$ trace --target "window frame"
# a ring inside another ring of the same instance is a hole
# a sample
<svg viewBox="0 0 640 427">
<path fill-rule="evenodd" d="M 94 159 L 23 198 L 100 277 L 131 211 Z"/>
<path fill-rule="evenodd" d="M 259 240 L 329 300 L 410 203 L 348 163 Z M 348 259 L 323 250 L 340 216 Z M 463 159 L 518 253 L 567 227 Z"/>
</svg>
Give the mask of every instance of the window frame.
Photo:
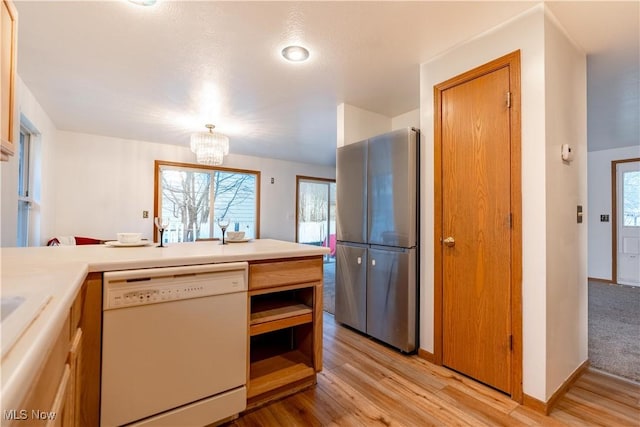
<svg viewBox="0 0 640 427">
<path fill-rule="evenodd" d="M 29 245 L 31 222 L 31 214 L 30 212 L 33 201 L 32 192 L 32 146 L 33 132 L 21 124 L 19 133 L 18 148 L 19 157 L 17 198 L 18 203 L 16 247 L 28 247 Z M 20 208 L 24 205 L 24 211 Z"/>
<path fill-rule="evenodd" d="M 155 160 L 154 165 L 154 214 L 153 218 L 157 217 L 159 212 L 161 175 L 161 168 L 166 166 L 174 168 L 182 168 L 192 170 L 201 170 L 209 172 L 218 171 L 230 173 L 238 173 L 255 175 L 256 183 L 256 189 L 255 202 L 256 200 L 255 213 L 256 217 L 255 222 L 255 239 L 260 239 L 260 202 L 261 172 L 256 170 L 233 168 L 218 166 L 212 166 L 200 164 Z M 157 243 L 158 235 L 158 231 L 154 222 L 153 227 L 153 241 Z M 201 240 L 219 240 L 216 238 L 200 239 Z"/>
</svg>

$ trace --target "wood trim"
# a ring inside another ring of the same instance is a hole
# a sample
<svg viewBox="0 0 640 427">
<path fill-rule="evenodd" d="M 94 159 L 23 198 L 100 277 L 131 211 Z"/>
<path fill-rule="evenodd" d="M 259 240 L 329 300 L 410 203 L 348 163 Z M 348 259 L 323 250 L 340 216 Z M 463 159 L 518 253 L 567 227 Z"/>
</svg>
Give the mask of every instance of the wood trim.
<svg viewBox="0 0 640 427">
<path fill-rule="evenodd" d="M 101 352 L 102 310 L 102 273 L 93 272 L 88 274 L 83 285 L 86 289 L 82 309 L 82 313 L 79 326 L 82 330 L 81 362 L 79 368 L 79 381 L 81 385 L 80 406 L 78 420 L 81 426 L 92 426 L 99 425 L 101 382 Z"/>
<path fill-rule="evenodd" d="M 256 175 L 256 239 L 260 239 L 260 216 L 261 194 L 261 171 L 246 169 L 222 167 L 220 166 L 212 166 L 197 164 L 158 160 L 154 160 L 154 218 L 158 216 L 159 194 L 159 188 L 160 168 L 163 166 L 178 167 L 194 169 L 215 170 L 219 171 L 252 174 Z M 153 241 L 157 243 L 157 228 L 154 222 L 153 227 Z"/>
<path fill-rule="evenodd" d="M 611 284 L 615 284 L 615 282 L 611 280 L 607 279 L 596 278 L 592 277 L 588 277 L 588 281 L 594 281 Z"/>
<path fill-rule="evenodd" d="M 547 415 L 547 405 L 546 403 L 528 395 L 524 393 L 523 398 L 523 403 L 522 401 L 523 406 L 527 407 L 535 411 Z"/>
<path fill-rule="evenodd" d="M 418 352 L 418 357 L 419 357 L 431 363 L 437 364 L 436 361 L 435 354 L 427 351 L 419 347 Z"/>
<path fill-rule="evenodd" d="M 434 306 L 434 363 L 441 366 L 443 362 L 443 251 L 442 245 L 443 235 L 443 202 L 442 185 L 443 181 L 442 174 L 442 89 L 434 85 L 434 197 Z"/>
<path fill-rule="evenodd" d="M 611 198 L 612 202 L 611 209 L 611 227 L 612 255 L 612 272 L 611 283 L 617 283 L 617 242 L 618 238 L 617 225 L 617 165 L 619 164 L 640 161 L 640 158 L 630 158 L 611 161 Z"/>
<path fill-rule="evenodd" d="M 549 415 L 549 414 L 557 403 L 569 390 L 578 379 L 585 373 L 589 366 L 590 362 L 587 360 L 580 365 L 574 371 L 551 396 L 546 402 L 541 401 L 528 395 L 524 394 L 522 403 L 523 405 L 532 409 L 545 415 Z"/>
<path fill-rule="evenodd" d="M 521 81 L 520 50 L 518 50 L 434 86 L 434 363 L 441 365 L 443 357 L 442 353 L 443 349 L 442 335 L 443 327 L 443 270 L 442 243 L 443 223 L 442 210 L 443 206 L 442 193 L 442 94 L 445 90 L 505 67 L 509 67 L 510 88 L 512 95 L 510 132 L 511 136 L 511 195 L 512 230 L 511 249 L 511 329 L 513 340 L 511 383 L 510 395 L 513 400 L 521 403 L 523 399 L 522 376 L 523 363 L 522 312 L 522 217 L 521 156 Z"/>
<path fill-rule="evenodd" d="M 323 279 L 314 287 L 315 294 L 313 304 L 314 304 L 313 309 L 314 322 L 313 327 L 313 366 L 316 372 L 320 372 L 323 368 Z"/>
<path fill-rule="evenodd" d="M 567 392 L 571 387 L 582 375 L 588 368 L 590 364 L 589 360 L 587 359 L 574 370 L 574 371 L 563 383 L 552 395 L 548 400 L 546 404 L 547 410 L 546 415 L 548 415 L 553 408 L 557 403 Z"/>
<path fill-rule="evenodd" d="M 299 205 L 299 188 L 301 180 L 312 181 L 324 182 L 331 183 L 336 183 L 336 179 L 327 178 L 311 177 L 313 176 L 296 175 L 296 182 L 295 205 L 295 242 L 299 242 L 298 237 Z"/>
</svg>

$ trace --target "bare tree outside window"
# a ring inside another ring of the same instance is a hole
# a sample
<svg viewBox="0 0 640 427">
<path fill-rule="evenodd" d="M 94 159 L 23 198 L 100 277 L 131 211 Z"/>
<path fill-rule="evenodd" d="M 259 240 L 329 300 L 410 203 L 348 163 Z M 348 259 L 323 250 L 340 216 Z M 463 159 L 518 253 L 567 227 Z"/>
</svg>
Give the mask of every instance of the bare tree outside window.
<svg viewBox="0 0 640 427">
<path fill-rule="evenodd" d="M 217 218 L 224 217 L 231 219 L 230 229 L 245 231 L 245 236 L 249 238 L 258 237 L 258 217 L 259 172 L 255 171 L 234 170 L 197 165 L 156 162 L 156 183 L 159 195 L 156 205 L 156 212 L 161 212 L 161 216 L 170 218 L 170 224 L 164 240 L 168 242 L 188 242 L 202 239 L 221 238 L 221 231 L 216 225 Z"/>
</svg>

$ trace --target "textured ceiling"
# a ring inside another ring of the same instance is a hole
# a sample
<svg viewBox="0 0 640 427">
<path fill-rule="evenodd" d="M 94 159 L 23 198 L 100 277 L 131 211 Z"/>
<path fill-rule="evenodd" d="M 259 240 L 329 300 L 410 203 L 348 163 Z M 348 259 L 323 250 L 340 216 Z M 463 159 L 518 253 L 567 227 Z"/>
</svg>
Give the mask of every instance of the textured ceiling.
<svg viewBox="0 0 640 427">
<path fill-rule="evenodd" d="M 262 2 L 160 1 L 153 7 L 143 8 L 124 1 L 39 2 L 18 0 L 19 22 L 18 73 L 59 129 L 124 138 L 188 146 L 189 133 L 204 130 L 204 123 L 213 123 L 231 138 L 231 153 L 243 154 L 330 165 L 335 163 L 336 129 L 336 106 L 343 102 L 392 117 L 419 107 L 419 64 L 533 6 L 537 2 Z M 617 62 L 628 62 L 628 70 L 615 74 L 613 65 L 600 66 L 596 59 L 589 61 L 589 71 L 620 84 L 620 95 L 636 112 L 635 129 L 637 141 L 638 93 L 638 2 L 629 2 L 611 8 L 612 2 L 553 2 L 552 10 L 578 45 L 607 62 L 613 50 L 619 51 Z M 312 52 L 310 61 L 300 64 L 286 63 L 278 54 L 283 47 L 292 43 L 302 43 Z M 635 59 L 628 57 L 629 34 L 635 36 Z M 589 113 L 611 109 L 590 105 Z M 618 96 L 601 91 L 610 98 L 607 102 L 618 102 Z M 621 138 L 633 136 L 633 124 Z"/>
</svg>

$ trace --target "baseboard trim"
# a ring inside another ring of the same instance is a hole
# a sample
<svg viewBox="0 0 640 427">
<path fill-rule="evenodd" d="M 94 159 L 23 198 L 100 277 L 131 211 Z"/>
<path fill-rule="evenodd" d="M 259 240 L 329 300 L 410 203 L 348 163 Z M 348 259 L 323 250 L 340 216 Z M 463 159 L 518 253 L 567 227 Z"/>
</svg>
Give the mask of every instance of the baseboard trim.
<svg viewBox="0 0 640 427">
<path fill-rule="evenodd" d="M 419 348 L 418 351 L 418 356 L 423 359 L 426 360 L 431 363 L 436 364 L 435 357 L 436 356 L 432 353 L 422 349 L 423 348 Z"/>
<path fill-rule="evenodd" d="M 608 279 L 597 278 L 593 277 L 588 277 L 588 280 L 591 281 L 595 281 L 605 283 L 613 284 L 616 283 L 612 280 Z"/>
<path fill-rule="evenodd" d="M 589 366 L 590 362 L 586 360 L 571 374 L 546 402 L 541 401 L 533 397 L 524 394 L 523 399 L 523 405 L 538 412 L 548 415 L 561 397 L 563 397 L 571 387 L 580 377 L 586 370 Z"/>
</svg>

